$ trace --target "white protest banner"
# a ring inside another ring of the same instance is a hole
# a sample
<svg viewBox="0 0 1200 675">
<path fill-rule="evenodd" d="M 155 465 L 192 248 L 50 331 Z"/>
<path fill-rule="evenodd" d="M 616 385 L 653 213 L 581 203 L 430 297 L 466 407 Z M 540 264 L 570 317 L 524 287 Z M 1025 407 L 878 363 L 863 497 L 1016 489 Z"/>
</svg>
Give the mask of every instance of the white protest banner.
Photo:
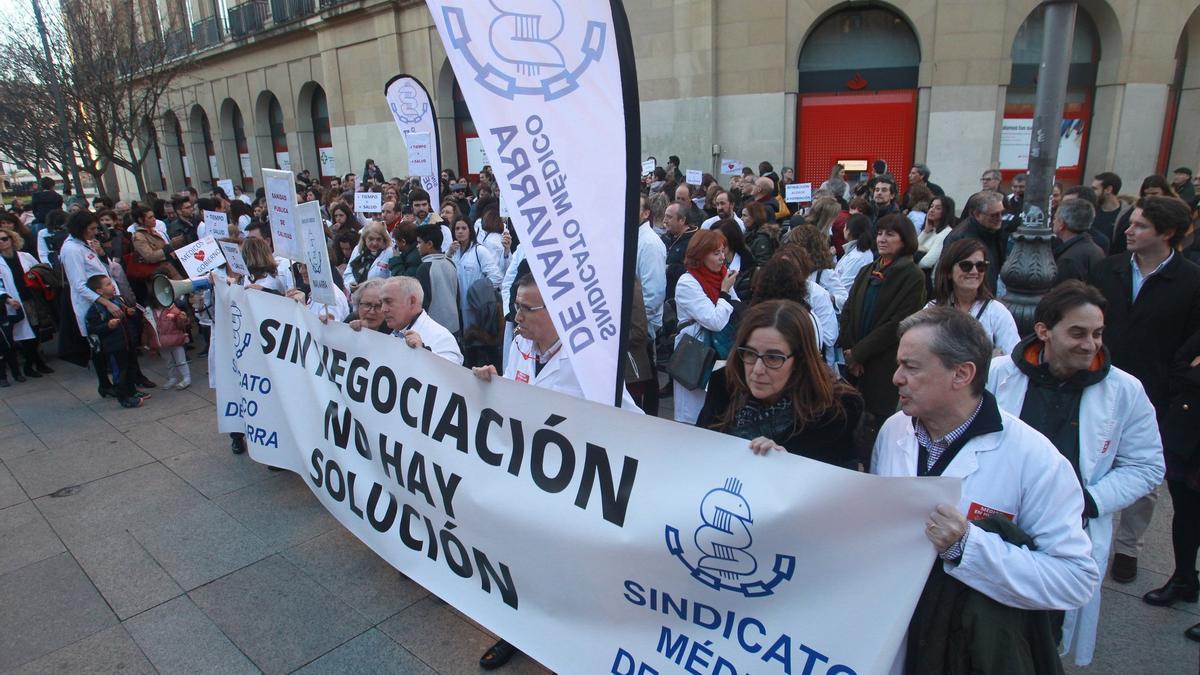
<svg viewBox="0 0 1200 675">
<path fill-rule="evenodd" d="M 438 208 L 441 202 L 439 174 L 440 146 L 435 110 L 427 90 L 421 82 L 411 75 L 401 74 L 390 79 L 385 85 L 384 93 L 395 122 L 405 139 L 407 148 L 409 134 L 418 133 L 428 134 L 426 144 L 429 148 L 430 167 L 427 174 L 412 174 L 421 176 L 422 186 L 430 196 L 430 203 L 433 208 Z M 478 169 L 468 169 L 473 173 L 478 173 Z M 468 150 L 468 163 L 472 159 Z"/>
<path fill-rule="evenodd" d="M 552 670 L 567 673 L 832 673 L 870 675 L 888 672 L 935 557 L 923 525 L 937 503 L 958 503 L 958 478 L 884 478 L 853 472 L 785 453 L 756 457 L 744 439 L 604 406 L 500 378 L 487 382 L 423 349 L 410 349 L 396 338 L 321 321 L 301 305 L 268 293 L 220 284 L 213 343 L 219 417 L 226 431 L 244 431 L 253 460 L 295 472 L 333 517 L 391 565 Z"/>
<path fill-rule="evenodd" d="M 223 190 L 228 199 L 234 199 L 234 193 L 233 189 L 234 185 L 232 179 L 220 179 L 216 181 L 218 187 Z"/>
<path fill-rule="evenodd" d="M 304 252 L 303 260 L 306 264 L 308 273 L 312 299 L 316 302 L 331 305 L 337 305 L 336 293 L 342 293 L 335 284 L 332 275 L 334 271 L 330 263 L 322 221 L 320 203 L 315 200 L 298 205 L 297 210 L 298 231 Z"/>
<path fill-rule="evenodd" d="M 812 183 L 790 183 L 785 186 L 785 202 L 790 203 L 810 203 L 812 200 Z"/>
<path fill-rule="evenodd" d="M 729 159 L 721 159 L 721 175 L 740 175 L 744 166 L 743 162 L 739 160 Z"/>
<path fill-rule="evenodd" d="M 220 247 L 213 236 L 207 236 L 199 240 L 176 250 L 176 254 L 190 278 L 202 277 L 226 263 L 224 256 Z"/>
<path fill-rule="evenodd" d="M 227 264 L 227 268 L 230 273 L 240 276 L 249 276 L 250 272 L 241 252 L 240 247 L 237 243 L 225 241 L 219 241 L 218 243 Z"/>
<path fill-rule="evenodd" d="M 203 222 L 205 225 L 205 233 L 216 238 L 226 238 L 230 236 L 229 230 L 228 217 L 226 213 L 221 212 L 203 210 Z"/>
<path fill-rule="evenodd" d="M 422 132 L 413 132 L 405 136 L 408 159 L 408 171 L 410 176 L 418 176 L 422 177 L 431 176 L 435 173 L 433 165 L 429 134 Z"/>
<path fill-rule="evenodd" d="M 567 9 L 559 2 L 532 3 L 520 11 L 505 9 L 516 5 L 465 0 L 426 0 L 464 97 L 494 167 L 499 185 L 548 310 L 588 399 L 608 403 L 620 400 L 623 343 L 631 299 L 625 290 L 635 276 L 639 189 L 640 123 L 632 42 L 622 3 L 605 0 L 573 0 Z M 611 187 L 619 186 L 615 200 Z"/>
<path fill-rule="evenodd" d="M 291 171 L 272 170 L 263 168 L 266 199 L 274 251 L 277 256 L 292 259 L 299 258 L 302 253 L 297 236 L 295 221 L 296 198 L 295 177 Z"/>
<path fill-rule="evenodd" d="M 703 180 L 703 171 L 699 170 L 689 170 L 686 171 L 686 177 L 685 179 L 688 184 L 700 186 Z"/>
<path fill-rule="evenodd" d="M 642 162 L 641 168 L 642 172 L 642 175 L 652 175 L 657 167 L 656 160 L 652 159 L 649 159 Z"/>
<path fill-rule="evenodd" d="M 354 211 L 361 214 L 372 213 L 380 213 L 382 210 L 382 193 L 376 192 L 355 192 L 354 197 Z"/>
</svg>

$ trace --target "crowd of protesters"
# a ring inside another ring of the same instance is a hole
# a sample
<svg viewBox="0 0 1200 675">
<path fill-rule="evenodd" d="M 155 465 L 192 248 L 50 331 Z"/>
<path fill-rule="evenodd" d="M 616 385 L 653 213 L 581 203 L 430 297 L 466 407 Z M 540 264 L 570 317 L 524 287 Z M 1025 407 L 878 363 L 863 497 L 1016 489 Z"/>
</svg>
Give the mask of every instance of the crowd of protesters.
<svg viewBox="0 0 1200 675">
<path fill-rule="evenodd" d="M 1143 179 L 1137 195 L 1125 194 L 1121 178 L 1107 171 L 1083 186 L 1054 185 L 1049 214 L 1057 266 L 1056 285 L 1037 306 L 1032 333 L 1021 335 L 1004 301 L 1003 269 L 1024 209 L 1024 175 L 1003 183 L 1000 172 L 987 169 L 960 211 L 921 164 L 906 168 L 904 187 L 881 161 L 855 181 L 837 164 L 806 204 L 784 200 L 795 172 L 763 162 L 722 184 L 711 173 L 688 185 L 675 156 L 643 178 L 632 319 L 627 338 L 627 408 L 740 437 L 756 455 L 786 452 L 850 469 L 887 475 L 961 475 L 971 511 L 943 505 L 930 515 L 926 533 L 940 555 L 925 592 L 957 583 L 1011 608 L 1048 613 L 1044 638 L 1086 666 L 1094 654 L 1102 575 L 1130 583 L 1163 479 L 1174 503 L 1172 532 L 1176 568 L 1166 585 L 1144 595 L 1152 606 L 1198 601 L 1196 556 L 1200 543 L 1200 400 L 1200 249 L 1196 185 L 1188 169 Z M 340 296 L 337 304 L 312 303 L 306 266 L 275 255 L 263 193 L 186 190 L 164 198 L 152 193 L 135 202 L 63 200 L 47 180 L 29 201 L 0 215 L 0 303 L 0 388 L 51 372 L 39 345 L 56 338 L 59 357 L 94 367 L 100 394 L 131 408 L 143 405 L 155 385 L 140 370 L 138 358 L 156 351 L 168 364 L 170 388 L 191 385 L 189 361 L 206 356 L 213 318 L 211 291 L 163 306 L 152 289 L 154 277 L 186 278 L 175 251 L 206 236 L 203 212 L 224 212 L 251 274 L 241 280 L 221 269 L 222 280 L 294 299 L 325 320 L 391 335 L 473 370 L 480 378 L 507 377 L 582 397 L 579 385 L 488 170 L 471 183 L 443 170 L 439 205 L 416 179 L 388 179 L 370 159 L 361 173 L 317 181 L 306 170 L 297 176 L 297 201 L 319 201 Z M 947 644 L 934 598 L 921 597 L 903 663 L 908 672 L 935 672 L 953 656 L 922 647 Z M 501 640 L 480 659 L 484 668 L 503 666 L 516 650 Z M 355 212 L 354 193 L 381 192 L 380 213 Z M 1006 654 L 1006 668 L 1038 653 Z M 245 452 L 245 439 L 233 434 L 233 453 Z M 1200 642 L 1200 623 L 1186 637 Z"/>
</svg>

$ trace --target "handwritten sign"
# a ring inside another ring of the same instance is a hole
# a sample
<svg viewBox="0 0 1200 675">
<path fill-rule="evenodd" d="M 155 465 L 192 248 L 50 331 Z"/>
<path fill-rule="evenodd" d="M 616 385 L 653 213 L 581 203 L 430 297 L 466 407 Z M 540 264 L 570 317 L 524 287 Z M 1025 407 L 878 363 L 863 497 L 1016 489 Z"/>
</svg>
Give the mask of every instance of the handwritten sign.
<svg viewBox="0 0 1200 675">
<path fill-rule="evenodd" d="M 218 243 L 227 263 L 227 268 L 230 273 L 240 276 L 249 276 L 250 274 L 248 267 L 242 255 L 240 247 L 237 243 L 223 241 Z"/>
<path fill-rule="evenodd" d="M 356 192 L 354 196 L 354 209 L 356 213 L 379 213 L 382 209 L 382 194 L 377 192 Z"/>
<path fill-rule="evenodd" d="M 206 234 L 218 238 L 225 238 L 230 236 L 228 221 L 228 216 L 223 212 L 205 210 L 203 213 L 203 221 L 205 225 Z"/>
<path fill-rule="evenodd" d="M 652 159 L 642 161 L 642 175 L 648 175 L 653 174 L 656 168 L 656 160 Z"/>
<path fill-rule="evenodd" d="M 721 174 L 731 176 L 741 174 L 744 164 L 741 160 L 731 159 L 721 159 Z"/>
<path fill-rule="evenodd" d="M 330 262 L 321 216 L 320 205 L 316 200 L 298 205 L 298 220 L 299 232 L 304 250 L 304 260 L 307 266 L 312 299 L 314 302 L 332 305 L 337 305 L 336 293 L 340 292 L 336 286 L 333 277 L 334 271 Z"/>
<path fill-rule="evenodd" d="M 273 245 L 275 255 L 291 259 L 299 258 L 302 253 L 297 236 L 295 221 L 296 198 L 295 177 L 292 172 L 264 168 L 263 172 L 267 205 Z"/>
<path fill-rule="evenodd" d="M 429 132 L 412 132 L 404 135 L 407 148 L 409 173 L 410 176 L 432 176 L 434 173 L 431 141 Z"/>
<path fill-rule="evenodd" d="M 686 183 L 693 185 L 700 185 L 703 180 L 703 170 L 689 170 L 686 171 Z"/>
<path fill-rule="evenodd" d="M 191 278 L 202 277 L 226 263 L 223 252 L 213 236 L 208 236 L 175 251 L 185 270 Z"/>
<path fill-rule="evenodd" d="M 792 183 L 785 186 L 785 202 L 790 203 L 810 203 L 812 200 L 812 183 Z"/>
</svg>

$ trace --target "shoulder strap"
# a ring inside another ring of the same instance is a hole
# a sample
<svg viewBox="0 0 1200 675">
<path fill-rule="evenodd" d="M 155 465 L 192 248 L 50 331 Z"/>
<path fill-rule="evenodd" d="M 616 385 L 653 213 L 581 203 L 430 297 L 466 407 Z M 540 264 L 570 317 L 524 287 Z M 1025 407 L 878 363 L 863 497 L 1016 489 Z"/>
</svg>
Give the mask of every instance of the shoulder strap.
<svg viewBox="0 0 1200 675">
<path fill-rule="evenodd" d="M 976 320 L 981 320 L 982 315 L 983 315 L 991 301 L 990 299 L 984 301 L 977 313 L 975 315 Z"/>
</svg>

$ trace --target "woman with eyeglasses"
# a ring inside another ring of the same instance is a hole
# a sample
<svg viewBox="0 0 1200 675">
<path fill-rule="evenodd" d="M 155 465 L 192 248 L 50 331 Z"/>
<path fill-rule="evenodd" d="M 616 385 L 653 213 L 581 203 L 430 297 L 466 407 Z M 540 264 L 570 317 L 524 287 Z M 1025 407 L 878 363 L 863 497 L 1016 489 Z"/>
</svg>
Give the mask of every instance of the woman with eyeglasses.
<svg viewBox="0 0 1200 675">
<path fill-rule="evenodd" d="M 812 318 L 801 304 L 787 300 L 772 300 L 756 305 L 748 310 L 740 323 L 733 350 L 724 368 L 713 374 L 697 425 L 746 439 L 754 454 L 763 455 L 780 450 L 846 468 L 857 469 L 857 458 L 854 451 L 854 435 L 862 417 L 863 400 L 853 388 L 839 381 L 826 366 L 820 355 Z"/>
<path fill-rule="evenodd" d="M 848 379 L 857 386 L 864 398 L 866 411 L 880 423 L 896 411 L 899 391 L 891 379 L 896 368 L 896 355 L 899 342 L 897 331 L 899 322 L 923 308 L 926 298 L 924 277 L 911 257 L 917 249 L 916 234 L 910 222 L 900 213 L 883 216 L 877 223 L 875 241 L 879 259 L 859 270 L 840 316 L 839 343 L 842 347 Z"/>
<path fill-rule="evenodd" d="M 979 321 L 992 341 L 996 355 L 1009 354 L 1021 339 L 1014 319 L 1004 304 L 996 300 L 987 280 L 989 266 L 984 245 L 977 240 L 968 239 L 955 242 L 943 250 L 936 271 L 932 297 L 928 306 L 940 305 L 953 307 L 969 314 Z"/>
</svg>

